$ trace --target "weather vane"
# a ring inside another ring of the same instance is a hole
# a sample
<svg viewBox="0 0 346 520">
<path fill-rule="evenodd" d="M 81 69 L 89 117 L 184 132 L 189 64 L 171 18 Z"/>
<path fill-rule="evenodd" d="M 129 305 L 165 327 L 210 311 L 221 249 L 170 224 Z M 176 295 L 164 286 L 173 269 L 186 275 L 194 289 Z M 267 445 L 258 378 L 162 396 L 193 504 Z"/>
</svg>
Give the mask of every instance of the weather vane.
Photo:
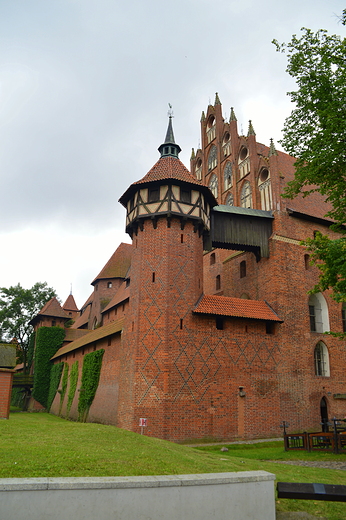
<svg viewBox="0 0 346 520">
<path fill-rule="evenodd" d="M 168 104 L 169 106 L 168 115 L 170 118 L 174 117 L 173 115 L 173 111 L 172 106 L 169 102 Z"/>
</svg>

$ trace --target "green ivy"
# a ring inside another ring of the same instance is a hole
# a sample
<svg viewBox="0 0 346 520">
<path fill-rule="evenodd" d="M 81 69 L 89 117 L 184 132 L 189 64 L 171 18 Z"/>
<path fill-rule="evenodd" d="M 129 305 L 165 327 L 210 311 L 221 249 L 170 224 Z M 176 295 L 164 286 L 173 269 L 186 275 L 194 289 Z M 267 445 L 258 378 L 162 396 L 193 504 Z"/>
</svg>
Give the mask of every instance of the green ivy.
<svg viewBox="0 0 346 520">
<path fill-rule="evenodd" d="M 30 337 L 29 342 L 27 358 L 27 367 L 28 373 L 30 373 L 30 369 L 33 362 L 34 353 L 35 343 L 35 338 L 36 334 L 37 333 L 33 332 Z"/>
<path fill-rule="evenodd" d="M 73 363 L 73 364 L 71 368 L 70 375 L 69 380 L 70 378 L 70 385 L 68 394 L 67 409 L 67 413 L 69 414 L 72 405 L 76 390 L 77 386 L 79 371 L 78 360 Z"/>
<path fill-rule="evenodd" d="M 48 408 L 48 397 L 50 386 L 50 375 L 52 366 L 54 366 L 50 360 L 62 345 L 65 335 L 65 330 L 59 327 L 41 327 L 37 330 L 36 337 L 36 345 L 34 359 L 34 366 L 35 370 L 34 375 L 33 397 L 46 408 Z"/>
<path fill-rule="evenodd" d="M 85 422 L 91 405 L 95 396 L 98 387 L 104 351 L 104 348 L 99 350 L 95 351 L 88 354 L 84 357 L 82 373 L 82 377 L 79 400 L 78 404 L 79 420 Z"/>
<path fill-rule="evenodd" d="M 61 415 L 61 412 L 64 399 L 66 394 L 67 386 L 68 381 L 69 367 L 68 363 L 65 363 L 64 366 L 64 370 L 62 380 L 62 388 L 60 394 L 60 398 L 59 415 Z"/>
<path fill-rule="evenodd" d="M 47 401 L 47 410 L 50 410 L 50 408 L 52 404 L 58 389 L 61 378 L 61 375 L 64 367 L 64 363 L 62 362 L 60 363 L 55 364 L 51 367 L 50 378 L 50 383 Z"/>
</svg>

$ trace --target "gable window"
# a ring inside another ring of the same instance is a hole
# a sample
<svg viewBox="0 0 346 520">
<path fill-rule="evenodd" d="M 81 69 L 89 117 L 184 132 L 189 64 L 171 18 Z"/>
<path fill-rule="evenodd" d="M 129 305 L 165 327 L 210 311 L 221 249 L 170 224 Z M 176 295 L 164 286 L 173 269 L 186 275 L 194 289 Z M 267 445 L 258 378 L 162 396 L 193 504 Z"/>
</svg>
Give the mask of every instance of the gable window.
<svg viewBox="0 0 346 520">
<path fill-rule="evenodd" d="M 157 202 L 159 199 L 159 188 L 155 187 L 157 188 L 149 188 L 148 191 L 148 202 Z"/>
<path fill-rule="evenodd" d="M 240 262 L 240 278 L 242 278 L 246 277 L 246 262 L 245 260 Z"/>
<path fill-rule="evenodd" d="M 310 325 L 310 331 L 313 332 L 321 333 L 329 331 L 329 317 L 327 304 L 325 299 L 322 293 L 316 293 L 311 295 L 308 302 Z"/>
<path fill-rule="evenodd" d="M 199 158 L 197 161 L 196 165 L 195 174 L 197 179 L 200 180 L 201 180 L 202 176 L 202 160 Z"/>
<path fill-rule="evenodd" d="M 252 208 L 252 196 L 251 187 L 249 181 L 245 181 L 241 190 L 241 207 L 246 208 Z"/>
<path fill-rule="evenodd" d="M 330 377 L 329 361 L 329 357 L 328 350 L 325 344 L 321 340 L 316 346 L 314 352 L 315 373 L 317 376 Z"/>
<path fill-rule="evenodd" d="M 234 206 L 234 202 L 233 195 L 230 193 L 229 192 L 226 198 L 225 203 L 225 204 L 229 206 Z"/>
<path fill-rule="evenodd" d="M 211 178 L 210 179 L 209 187 L 211 191 L 215 198 L 217 198 L 218 194 L 218 180 L 216 174 L 212 174 Z"/>
<path fill-rule="evenodd" d="M 208 171 L 210 171 L 217 166 L 217 149 L 215 145 L 213 145 L 210 150 L 210 152 L 208 158 Z"/>
<path fill-rule="evenodd" d="M 231 162 L 227 161 L 224 171 L 224 189 L 226 190 L 232 186 L 232 166 Z"/>
</svg>

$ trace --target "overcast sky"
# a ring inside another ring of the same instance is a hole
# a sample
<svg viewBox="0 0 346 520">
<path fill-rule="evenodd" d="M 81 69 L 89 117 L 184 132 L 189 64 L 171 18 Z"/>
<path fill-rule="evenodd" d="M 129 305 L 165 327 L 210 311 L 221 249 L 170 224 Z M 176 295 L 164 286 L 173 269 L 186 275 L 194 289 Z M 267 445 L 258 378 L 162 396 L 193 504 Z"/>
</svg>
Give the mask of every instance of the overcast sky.
<svg viewBox="0 0 346 520">
<path fill-rule="evenodd" d="M 45 281 L 56 290 L 63 301 L 68 297 L 71 283 L 78 307 L 82 305 L 92 291 L 90 284 L 121 241 L 131 242 L 124 232 L 125 210 L 117 201 L 129 185 L 144 176 L 159 157 L 157 149 L 164 139 L 167 126 L 168 102 L 173 105 L 175 139 L 183 150 L 179 157 L 188 168 L 192 146 L 197 148 L 200 141 L 200 117 L 218 91 L 225 117 L 229 117 L 230 107 L 234 106 L 239 130 L 247 131 L 249 118 L 253 123 L 258 141 L 268 145 L 271 136 L 277 144 L 284 121 L 292 108 L 286 92 L 294 88 L 294 84 L 285 71 L 286 57 L 276 52 L 271 40 L 287 41 L 304 26 L 314 30 L 325 28 L 331 33 L 344 34 L 345 29 L 337 20 L 345 5 L 339 0 L 178 0 L 173 2 L 153 0 L 0 0 L 0 245 L 0 286 L 8 287 L 19 283 L 28 288 L 38 281 Z"/>
</svg>

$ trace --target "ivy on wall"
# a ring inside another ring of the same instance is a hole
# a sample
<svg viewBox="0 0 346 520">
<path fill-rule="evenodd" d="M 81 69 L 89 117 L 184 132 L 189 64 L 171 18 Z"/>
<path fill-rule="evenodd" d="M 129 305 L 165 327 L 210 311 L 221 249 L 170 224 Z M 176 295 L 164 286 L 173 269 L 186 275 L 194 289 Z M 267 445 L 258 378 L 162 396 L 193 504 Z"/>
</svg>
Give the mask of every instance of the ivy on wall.
<svg viewBox="0 0 346 520">
<path fill-rule="evenodd" d="M 53 402 L 53 401 L 58 389 L 61 377 L 62 372 L 64 367 L 64 363 L 62 362 L 60 363 L 55 364 L 51 367 L 50 376 L 50 383 L 47 401 L 47 410 L 49 410 Z"/>
<path fill-rule="evenodd" d="M 98 387 L 104 351 L 104 348 L 85 355 L 83 363 L 82 377 L 79 400 L 78 404 L 79 420 L 85 422 L 91 405 L 95 396 Z"/>
<path fill-rule="evenodd" d="M 30 369 L 33 362 L 34 355 L 35 341 L 36 334 L 37 333 L 33 332 L 30 337 L 29 342 L 27 358 L 27 366 L 28 372 L 29 374 L 29 369 Z"/>
<path fill-rule="evenodd" d="M 46 408 L 48 407 L 48 397 L 50 386 L 50 380 L 51 368 L 54 366 L 50 360 L 52 357 L 62 345 L 65 335 L 65 330 L 59 327 L 41 327 L 37 330 L 36 337 L 36 345 L 34 359 L 35 372 L 34 373 L 34 378 L 33 397 Z"/>
<path fill-rule="evenodd" d="M 64 363 L 64 369 L 62 379 L 62 387 L 60 393 L 60 398 L 59 415 L 61 415 L 61 412 L 64 399 L 66 394 L 67 386 L 68 381 L 69 367 L 68 363 Z"/>
<path fill-rule="evenodd" d="M 79 367 L 78 360 L 72 364 L 72 365 L 69 378 L 70 379 L 70 383 L 68 395 L 67 408 L 67 414 L 69 414 L 72 405 L 76 390 L 77 386 L 79 371 Z"/>
</svg>

